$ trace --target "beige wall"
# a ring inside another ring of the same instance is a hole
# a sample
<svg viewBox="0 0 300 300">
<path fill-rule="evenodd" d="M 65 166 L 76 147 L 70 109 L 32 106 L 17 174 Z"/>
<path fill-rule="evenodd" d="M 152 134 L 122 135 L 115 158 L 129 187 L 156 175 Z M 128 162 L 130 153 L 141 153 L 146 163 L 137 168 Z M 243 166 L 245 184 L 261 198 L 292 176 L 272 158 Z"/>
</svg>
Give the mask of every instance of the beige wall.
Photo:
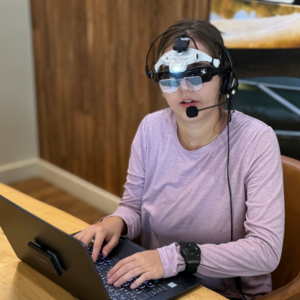
<svg viewBox="0 0 300 300">
<path fill-rule="evenodd" d="M 34 74 L 32 45 L 31 36 L 30 11 L 29 1 L 24 0 L 0 0 L 0 167 L 9 164 L 33 158 L 38 156 L 38 150 L 37 127 L 35 101 Z"/>
</svg>

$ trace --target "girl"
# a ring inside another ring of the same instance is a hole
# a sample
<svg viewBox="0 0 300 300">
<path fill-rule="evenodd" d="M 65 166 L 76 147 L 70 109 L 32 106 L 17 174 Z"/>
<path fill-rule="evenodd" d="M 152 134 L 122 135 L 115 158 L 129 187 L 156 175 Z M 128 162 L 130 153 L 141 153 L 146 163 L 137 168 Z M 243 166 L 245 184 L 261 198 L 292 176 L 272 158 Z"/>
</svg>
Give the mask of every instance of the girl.
<svg viewBox="0 0 300 300">
<path fill-rule="evenodd" d="M 232 299 L 254 299 L 272 291 L 271 272 L 277 267 L 281 256 L 284 228 L 284 201 L 281 159 L 277 139 L 273 129 L 260 121 L 237 111 L 230 112 L 223 110 L 220 106 L 200 111 L 195 118 L 187 117 L 187 107 L 194 106 L 199 110 L 220 104 L 226 99 L 222 85 L 224 81 L 224 51 L 219 44 L 224 42 L 219 32 L 212 24 L 199 20 L 181 20 L 172 25 L 162 37 L 158 49 L 158 58 L 171 51 L 177 38 L 186 35 L 190 41 L 188 48 L 196 49 L 214 59 L 189 64 L 184 72 L 191 71 L 194 76 L 171 79 L 170 74 L 171 65 L 161 65 L 157 71 L 156 77 L 169 107 L 147 115 L 141 122 L 132 145 L 125 191 L 119 207 L 112 215 L 101 219 L 99 223 L 87 228 L 75 236 L 87 245 L 95 237 L 95 242 L 92 256 L 95 261 L 104 240 L 108 243 L 102 250 L 105 257 L 116 245 L 120 236 L 132 239 L 141 234 L 142 246 L 149 250 L 123 259 L 108 273 L 109 283 L 119 286 L 134 277 L 140 276 L 130 287 L 135 288 L 146 280 L 170 277 L 189 268 L 188 263 L 182 254 L 182 247 L 178 242 L 193 242 L 201 253 L 195 275 L 203 279 L 203 285 Z M 230 159 L 227 167 L 228 140 L 227 131 L 230 123 Z M 241 277 L 241 285 L 236 284 L 236 277 Z M 229 112 L 231 117 L 231 123 L 227 122 Z M 213 63 L 221 59 L 221 65 Z M 206 76 L 209 72 L 213 72 L 213 76 Z"/>
</svg>

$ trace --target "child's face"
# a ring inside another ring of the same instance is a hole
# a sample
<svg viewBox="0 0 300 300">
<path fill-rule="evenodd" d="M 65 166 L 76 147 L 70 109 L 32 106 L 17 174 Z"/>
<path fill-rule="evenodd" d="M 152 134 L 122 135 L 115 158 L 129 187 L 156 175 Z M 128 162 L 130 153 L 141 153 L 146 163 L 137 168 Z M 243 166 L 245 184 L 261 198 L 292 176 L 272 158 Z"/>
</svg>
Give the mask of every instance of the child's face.
<svg viewBox="0 0 300 300">
<path fill-rule="evenodd" d="M 190 121 L 202 118 L 207 115 L 212 113 L 212 109 L 208 110 L 200 111 L 197 117 L 190 119 L 186 114 L 186 108 L 189 106 L 195 106 L 199 109 L 211 106 L 218 104 L 218 99 L 220 91 L 220 76 L 216 74 L 211 81 L 203 83 L 200 90 L 196 91 L 189 90 L 181 87 L 175 92 L 170 94 L 162 93 L 168 104 L 174 112 L 176 116 L 180 118 L 181 120 Z M 211 56 L 211 55 L 207 48 L 201 43 L 196 41 L 197 46 L 199 50 Z M 191 100 L 196 101 L 189 104 L 183 104 L 182 101 L 184 100 Z M 202 62 L 203 66 L 211 67 L 209 62 Z M 165 53 L 173 49 L 173 45 L 165 49 Z M 190 42 L 190 47 L 195 48 L 193 42 Z"/>
</svg>

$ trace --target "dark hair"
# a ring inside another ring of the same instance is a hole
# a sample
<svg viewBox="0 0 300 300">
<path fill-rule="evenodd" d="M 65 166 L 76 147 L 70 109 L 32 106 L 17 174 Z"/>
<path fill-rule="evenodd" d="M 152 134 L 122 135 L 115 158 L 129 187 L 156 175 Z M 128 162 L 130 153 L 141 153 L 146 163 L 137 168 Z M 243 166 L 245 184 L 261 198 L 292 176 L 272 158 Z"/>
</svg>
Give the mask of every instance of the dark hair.
<svg viewBox="0 0 300 300">
<path fill-rule="evenodd" d="M 157 50 L 157 54 L 158 58 L 161 57 L 164 52 L 170 45 L 174 44 L 177 37 L 181 36 L 186 34 L 190 36 L 196 41 L 203 43 L 208 49 L 212 57 L 216 58 L 220 58 L 221 52 L 222 51 L 216 40 L 220 42 L 224 45 L 224 42 L 219 30 L 214 26 L 208 22 L 203 20 L 183 19 L 176 22 L 167 29 L 168 30 L 175 29 L 166 33 L 161 37 Z M 219 93 L 218 103 L 224 102 L 227 96 Z M 223 107 L 219 106 L 219 120 L 221 115 L 222 108 Z M 221 86 L 221 80 L 220 83 Z"/>
</svg>

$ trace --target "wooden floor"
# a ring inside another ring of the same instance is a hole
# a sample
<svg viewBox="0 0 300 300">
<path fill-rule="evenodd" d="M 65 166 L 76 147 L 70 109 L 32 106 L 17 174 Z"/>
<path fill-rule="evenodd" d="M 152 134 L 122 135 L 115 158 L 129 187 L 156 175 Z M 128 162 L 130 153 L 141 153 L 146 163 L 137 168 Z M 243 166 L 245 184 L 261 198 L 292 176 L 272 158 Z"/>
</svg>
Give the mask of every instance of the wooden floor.
<svg viewBox="0 0 300 300">
<path fill-rule="evenodd" d="M 16 183 L 9 185 L 12 187 L 34 198 L 51 205 L 64 211 L 90 224 L 97 222 L 102 217 L 106 216 L 106 214 L 76 198 L 54 186 L 43 180 L 39 178 L 34 178 L 32 179 Z"/>
</svg>

